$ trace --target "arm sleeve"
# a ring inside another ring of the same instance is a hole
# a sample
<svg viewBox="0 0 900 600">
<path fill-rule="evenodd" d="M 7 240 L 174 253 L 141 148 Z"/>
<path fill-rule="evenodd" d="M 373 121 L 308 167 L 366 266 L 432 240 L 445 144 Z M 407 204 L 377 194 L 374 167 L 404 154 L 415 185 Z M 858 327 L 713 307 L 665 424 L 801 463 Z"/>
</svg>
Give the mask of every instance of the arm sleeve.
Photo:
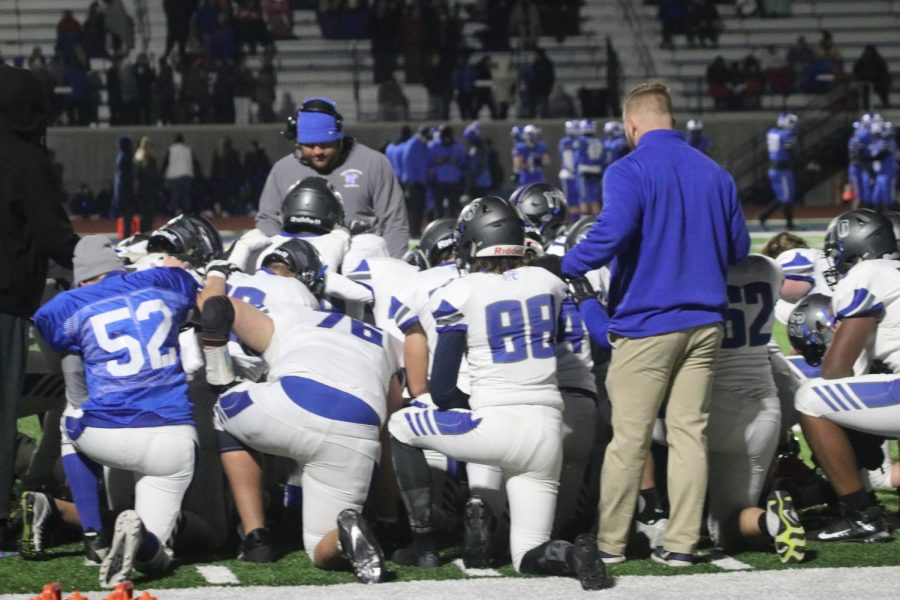
<svg viewBox="0 0 900 600">
<path fill-rule="evenodd" d="M 26 222 L 35 233 L 34 238 L 43 253 L 65 268 L 71 269 L 74 248 L 79 238 L 74 232 L 70 221 L 60 201 L 60 192 L 52 182 L 54 181 L 49 161 L 41 156 L 38 160 L 23 161 L 27 165 L 22 175 L 21 184 L 28 187 L 19 197 L 28 199 L 20 207 Z"/>
<path fill-rule="evenodd" d="M 593 299 L 584 299 L 578 306 L 579 312 L 592 340 L 600 347 L 607 351 L 613 350 L 608 339 L 608 333 L 609 319 L 607 314 L 597 300 Z"/>
<path fill-rule="evenodd" d="M 276 172 L 282 164 L 279 160 L 270 170 L 260 196 L 258 211 L 256 217 L 256 227 L 266 235 L 271 237 L 278 234 L 282 230 L 282 226 L 279 216 L 280 211 L 286 190 L 281 190 L 277 180 Z"/>
<path fill-rule="evenodd" d="M 616 162 L 607 171 L 603 181 L 604 207 L 596 222 L 585 238 L 563 257 L 562 272 L 569 277 L 578 277 L 591 270 L 596 269 L 608 263 L 615 255 L 619 248 L 631 238 L 641 227 L 642 206 L 640 184 L 641 178 Z"/>
<path fill-rule="evenodd" d="M 367 304 L 374 303 L 373 291 L 365 286 L 355 282 L 343 275 L 339 273 L 328 271 L 325 278 L 325 294 L 336 297 L 346 301 L 359 302 Z"/>
<path fill-rule="evenodd" d="M 409 245 L 409 228 L 407 211 L 402 188 L 390 164 L 384 156 L 379 154 L 379 162 L 374 165 L 376 174 L 373 190 L 373 210 L 379 221 L 381 233 L 385 240 L 389 251 L 392 257 L 401 258 L 408 249 Z"/>
<path fill-rule="evenodd" d="M 85 375 L 85 370 L 81 356 L 77 354 L 66 354 L 61 361 L 61 367 L 65 384 L 65 393 L 67 402 L 70 406 L 79 407 L 89 399 Z"/>
<path fill-rule="evenodd" d="M 462 331 L 451 331 L 439 334 L 431 371 L 432 376 L 428 386 L 433 400 L 438 407 L 443 410 L 468 407 L 468 396 L 459 390 L 456 386 L 460 366 L 466 347 L 466 333 Z"/>
</svg>

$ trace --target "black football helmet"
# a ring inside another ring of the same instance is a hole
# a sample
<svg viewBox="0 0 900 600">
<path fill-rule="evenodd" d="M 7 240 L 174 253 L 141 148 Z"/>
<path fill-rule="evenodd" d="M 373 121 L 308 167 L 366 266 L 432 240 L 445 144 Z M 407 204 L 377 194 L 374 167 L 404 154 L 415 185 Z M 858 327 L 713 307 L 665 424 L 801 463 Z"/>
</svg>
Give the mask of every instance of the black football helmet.
<svg viewBox="0 0 900 600">
<path fill-rule="evenodd" d="M 807 363 L 813 366 L 819 366 L 831 340 L 835 321 L 831 311 L 831 298 L 825 294 L 814 293 L 805 297 L 796 304 L 788 319 L 788 335 L 792 347 L 803 356 Z"/>
<path fill-rule="evenodd" d="M 557 188 L 546 183 L 533 183 L 517 188 L 510 197 L 510 202 L 518 208 L 537 230 L 541 235 L 545 247 L 555 238 L 561 226 L 565 224 L 567 202 L 564 193 Z"/>
<path fill-rule="evenodd" d="M 596 221 L 596 215 L 585 215 L 570 227 L 567 233 L 565 241 L 565 251 L 568 252 L 585 237 Z"/>
<path fill-rule="evenodd" d="M 147 253 L 166 253 L 188 262 L 196 268 L 221 255 L 223 250 L 223 244 L 220 234 L 212 224 L 202 216 L 189 214 L 183 214 L 172 219 L 151 234 L 147 246 Z"/>
<path fill-rule="evenodd" d="M 321 299 L 324 293 L 325 283 L 325 269 L 317 250 L 308 242 L 301 239 L 295 238 L 287 241 L 265 255 L 261 266 L 267 267 L 273 263 L 282 263 L 294 272 L 294 277 L 304 284 L 317 299 Z"/>
<path fill-rule="evenodd" d="M 868 209 L 859 209 L 846 212 L 835 218 L 827 229 L 824 246 L 824 253 L 833 266 L 824 273 L 828 283 L 831 287 L 859 261 L 897 256 L 897 241 L 894 235 L 892 223 L 888 218 Z"/>
<path fill-rule="evenodd" d="M 441 218 L 433 221 L 426 227 L 421 236 L 418 248 L 422 253 L 426 260 L 426 269 L 434 266 L 438 264 L 441 256 L 448 250 L 455 249 L 456 243 L 456 220 L 449 218 Z"/>
<path fill-rule="evenodd" d="M 493 257 L 522 257 L 525 253 L 525 239 L 524 217 L 511 203 L 499 197 L 487 196 L 473 201 L 463 209 L 457 221 L 457 262 L 462 267 L 466 267 L 474 258 Z"/>
<path fill-rule="evenodd" d="M 291 187 L 284 199 L 282 207 L 282 224 L 284 231 L 291 233 L 307 231 L 319 233 L 327 233 L 333 230 L 335 226 L 344 224 L 344 212 L 340 196 L 332 184 L 323 178 L 314 176 L 305 178 Z"/>
<path fill-rule="evenodd" d="M 900 212 L 892 211 L 888 211 L 882 214 L 891 222 L 893 230 L 894 235 L 897 241 L 898 252 L 900 249 Z"/>
</svg>

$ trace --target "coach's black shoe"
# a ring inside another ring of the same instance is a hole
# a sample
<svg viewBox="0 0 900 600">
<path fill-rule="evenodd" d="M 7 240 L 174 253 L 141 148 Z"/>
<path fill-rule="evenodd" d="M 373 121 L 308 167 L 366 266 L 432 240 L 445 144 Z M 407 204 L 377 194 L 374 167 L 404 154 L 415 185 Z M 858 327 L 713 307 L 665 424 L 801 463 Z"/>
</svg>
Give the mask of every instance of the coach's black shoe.
<svg viewBox="0 0 900 600">
<path fill-rule="evenodd" d="M 55 508 L 52 497 L 40 492 L 27 491 L 22 493 L 20 501 L 20 508 L 23 524 L 18 544 L 19 552 L 25 560 L 40 560 L 45 558 L 44 549 L 50 534 L 50 530 L 55 519 Z"/>
<path fill-rule="evenodd" d="M 467 568 L 490 568 L 490 553 L 491 535 L 495 527 L 495 519 L 490 509 L 479 496 L 472 496 L 468 501 L 465 508 L 464 525 L 464 540 L 462 556 L 464 564 Z"/>
<path fill-rule="evenodd" d="M 337 523 L 341 553 L 350 562 L 353 571 L 359 581 L 368 584 L 381 582 L 385 574 L 384 557 L 381 549 L 364 517 L 357 511 L 353 509 L 345 509 L 338 515 Z"/>
<path fill-rule="evenodd" d="M 884 516 L 883 511 L 880 506 L 871 506 L 864 511 L 854 511 L 847 514 L 843 517 L 830 523 L 816 535 L 816 540 L 826 542 L 860 542 L 867 543 L 887 540 L 891 538 L 890 528 Z"/>
<path fill-rule="evenodd" d="M 108 553 L 110 544 L 104 535 L 93 530 L 92 528 L 83 533 L 84 561 L 85 566 L 100 566 Z"/>
<path fill-rule="evenodd" d="M 241 543 L 239 553 L 237 559 L 243 561 L 257 563 L 270 563 L 275 561 L 275 554 L 271 544 L 268 530 L 264 528 L 257 528 L 245 536 Z"/>
<path fill-rule="evenodd" d="M 584 590 L 598 590 L 612 587 L 613 581 L 608 574 L 604 563 L 599 554 L 595 535 L 588 533 L 582 533 L 575 538 L 574 547 L 575 573 Z"/>
<path fill-rule="evenodd" d="M 391 560 L 396 563 L 403 566 L 411 566 L 427 568 L 440 566 L 440 560 L 437 554 L 434 550 L 419 550 L 413 545 L 397 549 L 391 556 Z"/>
</svg>

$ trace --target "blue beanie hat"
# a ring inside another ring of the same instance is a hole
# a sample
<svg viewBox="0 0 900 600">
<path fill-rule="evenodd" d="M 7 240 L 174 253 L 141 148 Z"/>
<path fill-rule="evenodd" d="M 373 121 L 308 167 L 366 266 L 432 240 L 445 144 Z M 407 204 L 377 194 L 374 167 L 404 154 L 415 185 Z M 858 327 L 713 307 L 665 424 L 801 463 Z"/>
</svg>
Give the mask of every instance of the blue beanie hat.
<svg viewBox="0 0 900 600">
<path fill-rule="evenodd" d="M 311 98 L 304 100 L 298 112 L 297 119 L 297 142 L 301 144 L 330 143 L 343 139 L 342 116 L 336 111 L 336 103 L 329 99 L 324 98 Z"/>
</svg>

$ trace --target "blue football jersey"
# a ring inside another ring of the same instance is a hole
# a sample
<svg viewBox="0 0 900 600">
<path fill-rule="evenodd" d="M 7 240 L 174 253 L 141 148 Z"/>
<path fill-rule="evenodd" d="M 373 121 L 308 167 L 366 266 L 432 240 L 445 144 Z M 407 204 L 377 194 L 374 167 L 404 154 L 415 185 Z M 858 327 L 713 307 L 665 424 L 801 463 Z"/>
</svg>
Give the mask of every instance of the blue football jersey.
<svg viewBox="0 0 900 600">
<path fill-rule="evenodd" d="M 547 151 L 546 145 L 543 141 L 539 141 L 533 146 L 525 142 L 519 142 L 515 144 L 514 150 L 514 154 L 522 158 L 525 164 L 525 169 L 520 172 L 518 182 L 519 186 L 533 183 L 544 182 L 543 163 L 543 158 Z"/>
<path fill-rule="evenodd" d="M 895 177 L 897 173 L 897 158 L 896 160 L 897 147 L 896 142 L 892 139 L 887 139 L 882 137 L 875 140 L 869 147 L 869 152 L 872 159 L 872 169 L 878 176 Z"/>
<path fill-rule="evenodd" d="M 767 134 L 767 149 L 770 162 L 783 163 L 788 163 L 792 158 L 793 149 L 796 144 L 796 136 L 793 131 L 777 128 L 771 128 Z M 789 168 L 787 165 L 782 168 Z"/>
<path fill-rule="evenodd" d="M 126 274 L 111 273 L 99 283 L 59 294 L 35 313 L 34 321 L 41 334 L 55 350 L 61 353 L 79 353 L 83 359 L 89 398 L 82 406 L 85 425 L 99 427 L 142 427 L 193 423 L 186 379 L 180 359 L 178 339 L 179 327 L 187 318 L 195 302 L 198 284 L 189 273 L 179 268 L 158 267 Z"/>
<path fill-rule="evenodd" d="M 575 173 L 575 157 L 578 141 L 575 136 L 565 136 L 560 141 L 558 147 L 559 157 L 561 169 L 567 172 L 567 178 L 573 177 Z"/>
<path fill-rule="evenodd" d="M 614 138 L 603 139 L 604 159 L 603 157 L 604 168 L 608 167 L 617 160 L 627 154 L 629 150 L 627 140 L 623 137 L 614 137 Z"/>
<path fill-rule="evenodd" d="M 595 136 L 582 136 L 579 140 L 576 155 L 576 168 L 579 175 L 586 176 L 601 177 L 606 160 L 603 140 Z"/>
</svg>

